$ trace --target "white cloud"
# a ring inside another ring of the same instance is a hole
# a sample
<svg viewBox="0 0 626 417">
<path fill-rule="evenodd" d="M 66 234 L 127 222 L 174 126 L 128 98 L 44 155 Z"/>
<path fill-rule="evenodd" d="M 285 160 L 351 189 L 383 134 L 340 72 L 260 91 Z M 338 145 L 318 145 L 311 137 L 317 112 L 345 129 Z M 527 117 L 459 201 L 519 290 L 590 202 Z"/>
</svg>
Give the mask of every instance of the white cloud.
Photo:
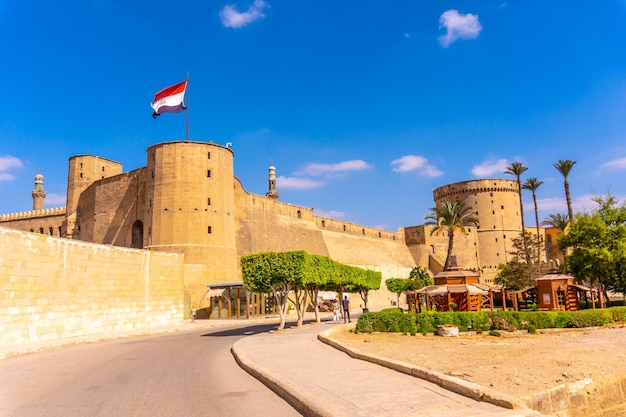
<svg viewBox="0 0 626 417">
<path fill-rule="evenodd" d="M 427 159 L 418 155 L 406 155 L 391 162 L 392 169 L 394 172 L 403 173 L 407 172 L 418 171 L 419 175 L 431 177 L 437 177 L 444 174 L 433 165 L 429 164 Z"/>
<path fill-rule="evenodd" d="M 615 170 L 626 169 L 626 156 L 625 158 L 621 158 L 609 161 L 601 165 L 601 168 L 604 168 L 610 170 Z"/>
<path fill-rule="evenodd" d="M 345 212 L 343 212 L 333 210 L 327 211 L 322 209 L 316 208 L 314 208 L 314 214 L 318 216 L 331 218 L 336 219 L 341 219 L 347 216 Z"/>
<path fill-rule="evenodd" d="M 501 174 L 505 171 L 508 164 L 508 159 L 491 159 L 483 162 L 479 164 L 474 166 L 471 171 L 474 176 L 479 177 L 487 177 L 491 176 L 496 173 Z"/>
<path fill-rule="evenodd" d="M 279 176 L 277 179 L 277 189 L 310 189 L 320 187 L 326 184 L 320 181 L 316 181 L 306 178 L 300 178 Z"/>
<path fill-rule="evenodd" d="M 242 12 L 237 11 L 236 5 L 226 5 L 220 12 L 220 18 L 224 27 L 239 28 L 244 27 L 257 20 L 265 17 L 262 10 L 269 5 L 262 0 L 255 0 L 253 4 L 246 11 Z"/>
<path fill-rule="evenodd" d="M 21 160 L 15 157 L 7 155 L 7 156 L 0 157 L 0 182 L 5 181 L 11 181 L 15 179 L 15 176 L 11 174 L 3 171 L 8 171 L 14 168 L 20 168 L 24 165 Z"/>
<path fill-rule="evenodd" d="M 342 174 L 347 172 L 368 170 L 373 167 L 362 160 L 350 160 L 334 164 L 329 164 L 311 163 L 295 173 L 297 175 L 309 175 L 313 176 L 330 175 Z"/>
<path fill-rule="evenodd" d="M 441 45 L 446 48 L 458 39 L 473 39 L 477 37 L 482 30 L 482 26 L 478 20 L 478 16 L 470 13 L 462 15 L 456 10 L 452 9 L 443 13 L 440 17 L 440 23 L 439 28 L 446 28 L 446 34 L 439 37 L 438 40 Z"/>
<path fill-rule="evenodd" d="M 541 199 L 537 199 L 537 206 L 540 211 L 546 211 L 552 213 L 560 213 L 567 214 L 567 204 L 563 190 L 563 197 L 556 197 Z M 576 197 L 572 199 L 572 208 L 574 213 L 581 212 L 589 212 L 597 207 L 597 203 L 592 200 L 598 196 L 595 194 L 587 194 Z"/>
<path fill-rule="evenodd" d="M 12 168 L 19 168 L 23 166 L 22 161 L 19 159 L 15 157 L 8 155 L 6 156 L 0 157 L 0 171 L 7 171 Z"/>
</svg>

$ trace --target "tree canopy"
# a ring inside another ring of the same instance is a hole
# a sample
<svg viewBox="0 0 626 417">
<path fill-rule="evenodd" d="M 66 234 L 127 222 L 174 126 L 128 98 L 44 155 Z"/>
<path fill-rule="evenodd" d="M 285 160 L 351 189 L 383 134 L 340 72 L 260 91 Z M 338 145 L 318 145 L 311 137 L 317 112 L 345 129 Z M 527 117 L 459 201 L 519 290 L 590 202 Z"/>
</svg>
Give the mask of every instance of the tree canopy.
<svg viewBox="0 0 626 417">
<path fill-rule="evenodd" d="M 281 316 L 280 329 L 284 328 L 288 300 L 294 304 L 298 313 L 298 325 L 301 325 L 308 303 L 313 303 L 317 315 L 317 294 L 320 289 L 337 291 L 341 294 L 346 289 L 360 293 L 366 305 L 369 290 L 379 289 L 381 280 L 381 273 L 339 263 L 327 257 L 309 254 L 304 251 L 290 251 L 286 252 L 264 252 L 242 256 L 240 261 L 244 286 L 248 291 L 273 294 Z"/>
<path fill-rule="evenodd" d="M 558 241 L 561 251 L 570 250 L 567 260 L 568 271 L 580 281 L 587 281 L 592 284 L 599 284 L 605 289 L 623 292 L 626 288 L 626 204 L 619 204 L 614 196 L 609 194 L 592 199 L 599 205 L 592 213 L 580 213 L 576 215 L 576 221 L 571 224 L 568 233 L 561 236 Z"/>
</svg>

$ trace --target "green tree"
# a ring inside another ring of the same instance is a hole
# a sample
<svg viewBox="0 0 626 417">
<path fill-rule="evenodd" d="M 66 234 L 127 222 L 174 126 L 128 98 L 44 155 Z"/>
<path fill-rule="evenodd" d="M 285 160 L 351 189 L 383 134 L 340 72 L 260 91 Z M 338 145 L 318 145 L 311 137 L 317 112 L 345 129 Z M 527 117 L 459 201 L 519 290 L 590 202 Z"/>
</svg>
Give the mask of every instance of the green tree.
<svg viewBox="0 0 626 417">
<path fill-rule="evenodd" d="M 385 284 L 387 289 L 391 292 L 395 293 L 397 296 L 397 306 L 400 307 L 400 294 L 405 291 L 407 283 L 407 278 L 390 278 L 385 280 Z"/>
<path fill-rule="evenodd" d="M 428 271 L 426 267 L 417 266 L 412 269 L 405 290 L 415 290 L 420 289 L 426 286 L 433 285 L 435 281 Z"/>
<path fill-rule="evenodd" d="M 514 175 L 516 179 L 518 187 L 518 194 L 520 206 L 522 232 L 525 232 L 525 227 L 524 212 L 522 198 L 522 189 L 521 176 L 528 168 L 520 162 L 512 162 L 509 166 L 508 165 L 503 173 Z M 526 262 L 529 263 L 531 262 L 531 258 L 526 258 Z"/>
<path fill-rule="evenodd" d="M 380 272 L 369 270 L 365 270 L 363 274 L 361 279 L 357 283 L 351 284 L 346 287 L 349 292 L 358 292 L 364 304 L 363 305 L 364 311 L 368 310 L 369 292 L 372 290 L 378 290 L 380 287 L 382 278 L 382 274 Z"/>
<path fill-rule="evenodd" d="M 574 214 L 573 214 L 571 198 L 570 193 L 570 185 L 568 179 L 568 177 L 573 167 L 576 163 L 576 161 L 566 160 L 559 160 L 558 162 L 553 164 L 553 165 L 561 174 L 564 178 L 564 187 L 566 199 L 568 214 L 570 221 L 574 221 Z"/>
<path fill-rule="evenodd" d="M 534 280 L 530 265 L 521 261 L 516 256 L 513 259 L 505 264 L 499 265 L 499 273 L 495 278 L 495 283 L 503 286 L 508 289 L 515 290 L 520 290 L 529 286 L 533 285 Z"/>
<path fill-rule="evenodd" d="M 534 284 L 535 279 L 545 274 L 548 269 L 545 262 L 528 263 L 521 260 L 528 258 L 538 259 L 542 251 L 543 241 L 541 236 L 538 242 L 530 232 L 524 232 L 512 240 L 512 244 L 513 250 L 507 253 L 513 255 L 512 259 L 506 263 L 499 265 L 500 272 L 495 281 L 497 284 L 502 285 L 509 289 L 518 290 Z"/>
<path fill-rule="evenodd" d="M 569 233 L 562 235 L 558 241 L 561 251 L 570 250 L 567 266 L 570 273 L 579 281 L 587 281 L 592 285 L 597 285 L 606 290 L 622 291 L 626 286 L 626 207 L 624 203 L 620 204 L 612 195 L 608 194 L 603 197 L 597 197 L 593 199 L 599 206 L 591 213 L 578 214 L 575 221 L 570 226 Z"/>
<path fill-rule="evenodd" d="M 444 271 L 449 268 L 450 260 L 453 249 L 454 239 L 454 235 L 456 231 L 467 234 L 465 227 L 471 225 L 477 226 L 479 222 L 478 218 L 474 217 L 474 213 L 471 211 L 471 207 L 466 206 L 463 201 L 458 201 L 454 202 L 448 201 L 444 201 L 439 206 L 431 208 L 431 213 L 425 216 L 426 224 L 435 226 L 431 231 L 431 236 L 438 231 L 442 231 L 447 233 L 448 241 L 447 255 L 444 264 Z"/>
<path fill-rule="evenodd" d="M 535 177 L 531 177 L 526 180 L 522 187 L 524 189 L 531 190 L 532 194 L 534 206 L 534 210 L 536 223 L 536 238 L 538 242 L 540 238 L 540 225 L 538 215 L 538 209 L 537 202 L 536 191 L 544 182 L 540 181 Z M 537 258 L 537 263 L 540 263 L 540 258 L 541 257 Z M 539 252 L 539 257 L 541 254 Z"/>
<path fill-rule="evenodd" d="M 285 325 L 288 301 L 290 292 L 295 289 L 303 287 L 302 278 L 302 266 L 305 261 L 306 252 L 302 251 L 295 251 L 291 252 L 266 252 L 242 256 L 240 260 L 244 286 L 248 291 L 266 293 L 272 294 L 278 307 L 281 320 L 278 329 L 282 330 Z"/>
</svg>

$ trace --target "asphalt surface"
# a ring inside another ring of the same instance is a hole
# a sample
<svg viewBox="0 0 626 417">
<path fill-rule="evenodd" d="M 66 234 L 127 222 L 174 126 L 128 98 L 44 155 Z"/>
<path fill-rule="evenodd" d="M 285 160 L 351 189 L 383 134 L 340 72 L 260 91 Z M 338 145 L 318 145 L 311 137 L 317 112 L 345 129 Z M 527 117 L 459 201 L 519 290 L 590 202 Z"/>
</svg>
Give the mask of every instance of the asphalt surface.
<svg viewBox="0 0 626 417">
<path fill-rule="evenodd" d="M 231 346 L 238 340 L 256 332 L 267 332 L 276 325 L 258 324 L 250 327 L 197 328 L 182 332 L 169 332 L 157 335 L 117 338 L 96 343 L 82 343 L 0 360 L 0 417 L 65 417 L 102 416 L 165 417 L 230 416 L 234 417 L 275 416 L 297 417 L 303 415 L 239 366 L 232 355 Z"/>
<path fill-rule="evenodd" d="M 418 377 L 405 374 L 413 372 L 402 364 L 382 361 L 378 358 L 366 357 L 355 359 L 347 354 L 348 349 L 332 341 L 332 329 L 344 325 L 325 321 L 320 324 L 309 321 L 300 329 L 289 322 L 285 331 L 274 331 L 277 322 L 268 319 L 236 321 L 199 321 L 184 323 L 173 328 L 153 330 L 149 333 L 160 333 L 159 339 L 173 332 L 186 340 L 205 331 L 207 337 L 224 337 L 232 346 L 231 351 L 239 366 L 264 384 L 292 405 L 294 409 L 306 416 L 350 417 L 369 416 L 394 417 L 406 416 L 469 417 L 476 416 L 531 417 L 542 416 L 538 412 L 524 408 L 507 398 L 453 378 L 435 374 Z M 117 334 L 8 347 L 0 347 L 0 359 L 87 343 L 110 340 L 131 344 L 143 339 Z M 185 372 L 198 372 L 207 381 L 216 378 L 210 370 L 227 359 L 215 353 L 199 357 L 196 351 L 181 356 L 182 360 L 168 363 L 166 354 L 161 355 L 166 365 L 161 371 L 161 379 L 166 379 L 166 368 L 179 367 L 186 361 L 196 365 Z M 250 401 L 246 397 L 246 389 L 219 390 L 219 383 L 194 395 L 199 406 L 188 413 L 175 415 L 233 415 L 222 409 L 220 413 L 211 412 L 211 404 L 205 393 L 217 390 L 221 399 L 236 402 Z M 125 415 L 110 407 L 97 414 L 64 414 L 69 415 Z M 253 415 L 287 415 L 276 409 L 265 412 L 256 409 Z M 93 384 L 77 384 L 76 393 L 94 388 Z M 171 415 L 176 410 L 166 408 L 167 413 L 158 415 Z M 182 392 L 191 393 L 192 387 L 185 387 Z M 237 377 L 228 383 L 237 384 Z M 358 352 L 349 352 L 354 356 L 359 356 Z M 152 388 L 147 385 L 146 393 Z"/>
</svg>

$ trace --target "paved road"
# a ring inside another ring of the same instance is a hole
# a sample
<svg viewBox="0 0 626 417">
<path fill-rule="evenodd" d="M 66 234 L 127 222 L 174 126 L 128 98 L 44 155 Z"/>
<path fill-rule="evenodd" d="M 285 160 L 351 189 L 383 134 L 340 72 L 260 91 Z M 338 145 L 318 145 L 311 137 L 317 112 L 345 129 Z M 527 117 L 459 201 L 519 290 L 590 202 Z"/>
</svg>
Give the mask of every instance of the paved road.
<svg viewBox="0 0 626 417">
<path fill-rule="evenodd" d="M 302 416 L 297 411 L 237 365 L 229 350 L 234 342 L 251 334 L 270 331 L 276 324 L 196 330 L 162 335 L 137 337 L 77 346 L 0 360 L 0 416 L 5 417 L 132 416 L 136 417 L 247 416 Z"/>
</svg>

